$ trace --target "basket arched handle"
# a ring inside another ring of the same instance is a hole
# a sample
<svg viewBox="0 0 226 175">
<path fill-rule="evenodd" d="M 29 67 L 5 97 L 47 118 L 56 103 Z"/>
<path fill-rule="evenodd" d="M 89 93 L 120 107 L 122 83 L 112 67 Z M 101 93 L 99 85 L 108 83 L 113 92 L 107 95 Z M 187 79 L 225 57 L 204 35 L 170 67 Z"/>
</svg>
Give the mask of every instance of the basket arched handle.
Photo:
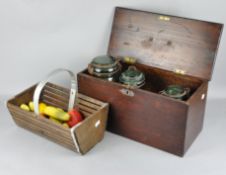
<svg viewBox="0 0 226 175">
<path fill-rule="evenodd" d="M 39 106 L 40 95 L 44 87 L 48 82 L 49 78 L 50 78 L 55 75 L 59 73 L 66 72 L 70 75 L 71 81 L 71 86 L 69 99 L 68 110 L 69 112 L 74 107 L 76 92 L 76 84 L 75 75 L 69 70 L 60 68 L 55 70 L 50 73 L 49 74 L 46 78 L 46 79 L 40 82 L 39 83 L 36 87 L 35 91 L 34 92 L 33 98 L 34 106 L 34 111 L 36 115 L 40 115 Z"/>
</svg>

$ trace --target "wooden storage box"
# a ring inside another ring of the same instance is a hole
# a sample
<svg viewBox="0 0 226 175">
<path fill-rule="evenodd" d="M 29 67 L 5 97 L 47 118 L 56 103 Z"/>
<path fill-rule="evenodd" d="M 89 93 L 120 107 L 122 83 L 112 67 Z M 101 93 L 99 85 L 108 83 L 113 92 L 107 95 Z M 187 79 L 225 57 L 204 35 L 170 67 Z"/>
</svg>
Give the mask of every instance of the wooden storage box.
<svg viewBox="0 0 226 175">
<path fill-rule="evenodd" d="M 11 99 L 7 102 L 7 106 L 16 124 L 22 127 L 47 138 L 61 145 L 74 151 L 79 153 L 84 154 L 92 148 L 96 144 L 101 141 L 104 135 L 106 125 L 108 113 L 108 104 L 81 94 L 76 94 L 75 105 L 73 106 L 77 107 L 82 114 L 85 118 L 83 121 L 71 128 L 67 128 L 48 119 L 42 116 L 38 116 L 33 112 L 22 110 L 19 106 L 23 103 L 27 104 L 29 102 L 33 100 L 34 92 L 37 85 L 35 85 L 28 89 Z M 49 105 L 61 108 L 67 111 L 69 99 L 70 90 L 51 83 L 47 83 L 42 91 L 41 96 L 39 100 Z"/>
<path fill-rule="evenodd" d="M 137 58 L 136 67 L 145 73 L 146 83 L 141 89 L 127 89 L 121 84 L 117 82 L 109 82 L 89 75 L 87 69 L 78 74 L 78 91 L 91 97 L 110 103 L 110 114 L 108 122 L 108 130 L 118 134 L 140 142 L 166 151 L 177 155 L 182 156 L 190 146 L 202 129 L 207 93 L 208 83 L 211 77 L 213 67 L 223 26 L 222 24 L 208 22 L 158 14 L 147 12 L 121 8 L 116 8 L 108 50 L 107 54 L 116 57 L 123 57 L 127 56 Z M 176 84 L 191 88 L 191 94 L 189 98 L 184 101 L 176 100 L 159 94 L 158 92 L 164 89 L 166 85 Z M 123 63 L 123 71 L 129 66 Z"/>
</svg>

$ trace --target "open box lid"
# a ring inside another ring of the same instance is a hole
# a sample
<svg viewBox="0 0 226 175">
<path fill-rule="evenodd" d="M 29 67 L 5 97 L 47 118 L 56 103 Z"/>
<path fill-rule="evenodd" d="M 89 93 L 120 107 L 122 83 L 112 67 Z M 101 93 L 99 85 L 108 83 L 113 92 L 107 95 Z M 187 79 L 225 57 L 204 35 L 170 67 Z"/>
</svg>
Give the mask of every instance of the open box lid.
<svg viewBox="0 0 226 175">
<path fill-rule="evenodd" d="M 166 70 L 173 71 L 177 73 L 184 74 L 199 78 L 205 80 L 210 80 L 212 73 L 216 55 L 223 26 L 222 24 L 189 19 L 152 13 L 116 7 L 115 13 L 109 45 L 108 54 L 114 57 L 122 57 L 127 56 L 136 58 L 139 63 Z"/>
</svg>

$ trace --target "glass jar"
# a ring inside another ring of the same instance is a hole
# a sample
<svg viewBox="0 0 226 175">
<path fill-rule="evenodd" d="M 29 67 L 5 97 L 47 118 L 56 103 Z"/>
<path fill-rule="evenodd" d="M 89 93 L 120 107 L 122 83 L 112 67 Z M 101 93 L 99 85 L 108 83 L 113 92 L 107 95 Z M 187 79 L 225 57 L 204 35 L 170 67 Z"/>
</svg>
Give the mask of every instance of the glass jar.
<svg viewBox="0 0 226 175">
<path fill-rule="evenodd" d="M 121 64 L 119 63 L 119 59 L 116 59 L 108 55 L 101 55 L 103 56 L 98 56 L 94 58 L 93 59 L 91 63 L 90 63 L 88 67 L 88 71 L 90 74 L 95 76 L 101 78 L 105 79 L 109 81 L 114 81 L 116 79 L 116 75 L 121 69 Z"/>
<path fill-rule="evenodd" d="M 119 78 L 119 81 L 123 84 L 131 88 L 137 88 L 142 87 L 145 83 L 145 78 L 144 74 L 140 71 L 134 66 L 129 66 L 127 70 L 122 73 Z"/>
<path fill-rule="evenodd" d="M 168 86 L 163 90 L 159 92 L 161 94 L 165 96 L 166 96 L 176 99 L 183 100 L 187 98 L 190 92 L 190 88 L 185 88 L 179 85 L 170 85 Z"/>
</svg>

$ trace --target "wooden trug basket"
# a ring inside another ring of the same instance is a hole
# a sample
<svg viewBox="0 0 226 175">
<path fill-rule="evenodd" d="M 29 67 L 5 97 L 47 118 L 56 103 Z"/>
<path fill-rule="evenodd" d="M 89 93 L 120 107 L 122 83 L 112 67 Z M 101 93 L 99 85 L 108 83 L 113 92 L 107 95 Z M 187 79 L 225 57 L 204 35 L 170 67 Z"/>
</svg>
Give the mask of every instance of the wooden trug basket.
<svg viewBox="0 0 226 175">
<path fill-rule="evenodd" d="M 76 94 L 75 105 L 73 106 L 77 107 L 82 114 L 85 118 L 82 122 L 71 128 L 67 128 L 48 119 L 40 115 L 38 116 L 33 112 L 29 112 L 21 109 L 19 106 L 23 103 L 28 103 L 32 100 L 36 85 L 35 85 L 17 95 L 11 99 L 7 102 L 7 106 L 15 122 L 18 126 L 22 127 L 47 138 L 61 145 L 74 151 L 79 153 L 84 154 L 90 150 L 94 146 L 103 138 L 106 126 L 109 105 L 100 101 L 81 94 Z M 70 90 L 51 83 L 47 83 L 44 87 L 39 100 L 49 105 L 61 108 L 67 111 Z"/>
</svg>

